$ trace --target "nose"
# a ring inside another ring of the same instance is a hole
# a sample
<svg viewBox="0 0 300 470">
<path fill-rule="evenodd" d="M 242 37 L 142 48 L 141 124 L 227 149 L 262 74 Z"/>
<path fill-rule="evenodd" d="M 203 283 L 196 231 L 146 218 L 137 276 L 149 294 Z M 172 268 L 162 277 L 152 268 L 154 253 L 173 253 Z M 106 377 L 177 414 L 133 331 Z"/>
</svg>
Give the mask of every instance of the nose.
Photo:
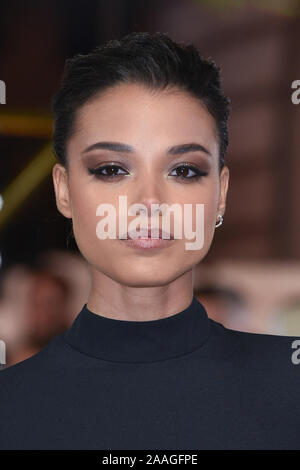
<svg viewBox="0 0 300 470">
<path fill-rule="evenodd" d="M 163 188 L 162 184 L 148 179 L 147 181 L 143 181 L 135 194 L 134 200 L 131 202 L 139 206 L 140 204 L 139 214 L 143 214 L 144 212 L 148 212 L 149 218 L 151 215 L 151 208 L 154 213 L 159 210 L 159 206 L 161 204 L 166 202 L 163 197 Z M 158 205 L 158 207 L 150 207 L 155 204 Z M 162 213 L 163 216 L 164 209 Z"/>
</svg>

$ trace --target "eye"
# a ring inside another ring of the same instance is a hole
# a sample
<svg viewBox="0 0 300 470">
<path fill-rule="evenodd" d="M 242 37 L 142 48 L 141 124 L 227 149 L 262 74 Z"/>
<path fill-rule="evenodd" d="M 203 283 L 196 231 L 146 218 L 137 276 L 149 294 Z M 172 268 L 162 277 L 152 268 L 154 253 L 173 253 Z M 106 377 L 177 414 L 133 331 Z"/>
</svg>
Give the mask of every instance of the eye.
<svg viewBox="0 0 300 470">
<path fill-rule="evenodd" d="M 88 168 L 88 170 L 89 174 L 93 174 L 94 175 L 98 178 L 107 179 L 111 179 L 125 175 L 129 173 L 120 166 L 111 164 L 112 165 L 105 165 L 95 168 Z"/>
<path fill-rule="evenodd" d="M 197 180 L 204 176 L 205 176 L 209 173 L 206 171 L 201 170 L 194 166 L 189 164 L 181 164 L 181 165 L 172 170 L 172 172 L 176 172 L 176 174 L 171 174 L 171 175 L 183 180 Z"/>
</svg>

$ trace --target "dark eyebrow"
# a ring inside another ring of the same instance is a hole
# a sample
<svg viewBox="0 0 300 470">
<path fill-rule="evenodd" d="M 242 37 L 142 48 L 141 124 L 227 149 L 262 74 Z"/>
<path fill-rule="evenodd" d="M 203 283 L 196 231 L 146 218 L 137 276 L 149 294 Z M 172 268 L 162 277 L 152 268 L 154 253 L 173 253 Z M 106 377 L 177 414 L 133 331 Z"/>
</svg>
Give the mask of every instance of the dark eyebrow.
<svg viewBox="0 0 300 470">
<path fill-rule="evenodd" d="M 186 143 L 188 144 L 183 144 L 170 147 L 167 149 L 167 153 L 172 155 L 183 154 L 189 152 L 197 151 L 201 151 L 211 156 L 211 154 L 203 145 L 196 143 Z"/>
<path fill-rule="evenodd" d="M 132 146 L 125 144 L 117 142 L 98 142 L 93 144 L 86 148 L 83 152 L 84 153 L 97 149 L 104 149 L 119 152 L 133 153 L 134 149 Z M 183 144 L 170 147 L 167 148 L 167 153 L 171 155 L 179 155 L 190 152 L 197 151 L 201 151 L 211 156 L 211 154 L 203 145 L 196 143 L 186 143 L 188 144 Z"/>
<path fill-rule="evenodd" d="M 104 149 L 119 152 L 125 152 L 129 153 L 129 152 L 133 153 L 134 151 L 133 147 L 129 146 L 129 145 L 117 142 L 98 142 L 96 143 L 91 145 L 85 149 L 82 153 L 86 153 L 92 150 L 99 149 Z"/>
</svg>

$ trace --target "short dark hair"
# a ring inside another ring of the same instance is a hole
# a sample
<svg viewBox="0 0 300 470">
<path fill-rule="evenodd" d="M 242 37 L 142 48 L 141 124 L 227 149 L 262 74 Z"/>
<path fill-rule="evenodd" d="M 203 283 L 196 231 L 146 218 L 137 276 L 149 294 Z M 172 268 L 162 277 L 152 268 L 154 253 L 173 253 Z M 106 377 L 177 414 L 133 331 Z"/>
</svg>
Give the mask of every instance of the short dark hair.
<svg viewBox="0 0 300 470">
<path fill-rule="evenodd" d="M 75 115 L 77 110 L 90 99 L 100 92 L 115 85 L 123 83 L 137 83 L 142 84 L 151 89 L 163 89 L 169 86 L 173 86 L 189 93 L 200 100 L 215 119 L 219 140 L 219 170 L 224 166 L 228 140 L 227 120 L 229 115 L 230 99 L 224 95 L 221 84 L 221 78 L 220 69 L 211 58 L 206 59 L 202 57 L 196 47 L 190 44 L 176 43 L 163 32 L 132 32 L 119 40 L 112 39 L 85 55 L 80 54 L 66 60 L 61 86 L 52 101 L 52 108 L 54 119 L 53 149 L 60 163 L 67 166 L 66 149 L 66 143 L 72 133 Z"/>
</svg>

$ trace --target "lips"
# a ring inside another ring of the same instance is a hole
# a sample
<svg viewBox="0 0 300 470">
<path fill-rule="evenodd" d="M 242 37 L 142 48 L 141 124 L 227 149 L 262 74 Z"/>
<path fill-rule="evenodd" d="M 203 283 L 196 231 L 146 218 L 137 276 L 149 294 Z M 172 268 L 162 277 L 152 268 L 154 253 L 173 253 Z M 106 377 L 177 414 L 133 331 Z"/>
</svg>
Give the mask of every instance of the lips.
<svg viewBox="0 0 300 470">
<path fill-rule="evenodd" d="M 134 231 L 128 232 L 127 233 L 124 239 L 169 239 L 173 240 L 174 239 L 173 235 L 168 232 L 161 230 L 163 229 L 158 229 L 158 231 L 155 227 L 153 237 L 151 237 L 151 229 L 142 229 Z"/>
</svg>

